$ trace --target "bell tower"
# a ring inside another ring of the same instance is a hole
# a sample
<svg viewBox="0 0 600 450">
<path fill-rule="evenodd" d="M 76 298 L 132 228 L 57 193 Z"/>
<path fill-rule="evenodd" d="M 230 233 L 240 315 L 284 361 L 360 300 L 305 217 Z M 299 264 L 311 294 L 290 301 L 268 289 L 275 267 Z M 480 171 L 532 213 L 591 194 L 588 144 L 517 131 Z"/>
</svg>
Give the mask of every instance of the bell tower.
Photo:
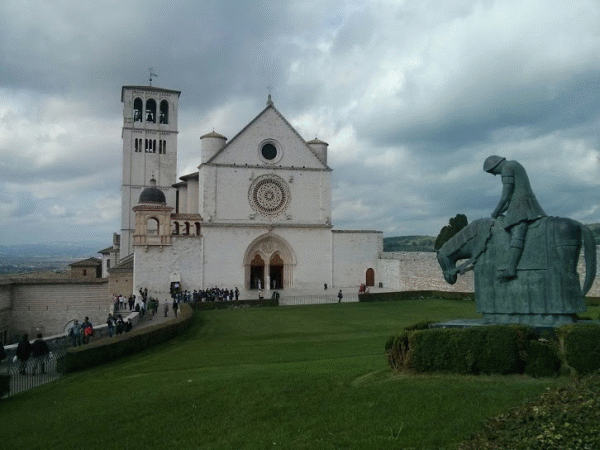
<svg viewBox="0 0 600 450">
<path fill-rule="evenodd" d="M 165 194 L 166 204 L 171 207 L 175 207 L 175 189 L 171 186 L 177 182 L 177 150 L 178 120 L 178 102 L 181 92 L 150 86 L 122 86 L 121 100 L 123 107 L 123 126 L 122 131 L 123 153 L 122 204 L 120 260 L 133 252 L 133 236 L 135 229 L 135 214 L 133 210 L 143 190 L 150 186 L 150 179 L 156 179 L 156 187 Z"/>
</svg>

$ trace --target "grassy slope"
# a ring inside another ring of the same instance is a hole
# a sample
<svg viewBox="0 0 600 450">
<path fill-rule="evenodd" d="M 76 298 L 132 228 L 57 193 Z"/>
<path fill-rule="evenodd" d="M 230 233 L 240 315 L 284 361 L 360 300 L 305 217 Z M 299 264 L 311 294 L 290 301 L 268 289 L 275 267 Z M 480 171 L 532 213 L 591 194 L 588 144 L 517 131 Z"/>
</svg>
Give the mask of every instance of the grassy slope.
<svg viewBox="0 0 600 450">
<path fill-rule="evenodd" d="M 471 377 L 432 375 L 409 376 L 391 374 L 382 351 L 386 338 L 406 325 L 425 319 L 439 320 L 462 317 L 477 317 L 474 303 L 430 300 L 415 301 L 228 310 L 204 312 L 197 316 L 197 324 L 186 336 L 125 360 L 86 372 L 67 376 L 56 382 L 0 402 L 1 431 L 0 441 L 12 449 L 189 449 L 312 449 L 446 448 L 478 429 L 484 419 L 539 393 L 557 380 L 535 380 L 525 377 Z"/>
</svg>

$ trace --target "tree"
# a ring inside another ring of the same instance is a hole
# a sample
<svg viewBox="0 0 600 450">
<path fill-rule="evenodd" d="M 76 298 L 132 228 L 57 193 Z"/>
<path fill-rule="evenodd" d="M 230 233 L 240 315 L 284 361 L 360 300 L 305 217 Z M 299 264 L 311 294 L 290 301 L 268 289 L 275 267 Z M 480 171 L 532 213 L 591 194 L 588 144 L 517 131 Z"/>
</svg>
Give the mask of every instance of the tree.
<svg viewBox="0 0 600 450">
<path fill-rule="evenodd" d="M 466 215 L 462 214 L 458 214 L 454 217 L 449 219 L 449 225 L 444 226 L 437 237 L 435 243 L 434 248 L 437 252 L 443 245 L 446 242 L 461 230 L 468 225 L 468 221 Z"/>
</svg>

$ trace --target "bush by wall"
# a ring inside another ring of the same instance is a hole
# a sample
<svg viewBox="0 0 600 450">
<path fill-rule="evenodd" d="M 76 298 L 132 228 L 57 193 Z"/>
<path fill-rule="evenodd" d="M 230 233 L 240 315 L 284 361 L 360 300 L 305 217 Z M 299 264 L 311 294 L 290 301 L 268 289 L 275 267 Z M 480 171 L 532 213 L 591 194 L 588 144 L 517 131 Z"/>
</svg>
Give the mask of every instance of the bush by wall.
<svg viewBox="0 0 600 450">
<path fill-rule="evenodd" d="M 534 340 L 529 343 L 526 359 L 525 372 L 528 375 L 534 377 L 544 377 L 555 376 L 559 374 L 561 366 L 561 361 L 557 347 L 556 342 L 545 340 Z"/>
<path fill-rule="evenodd" d="M 188 303 L 180 304 L 180 313 L 176 319 L 152 326 L 136 329 L 128 333 L 96 341 L 83 346 L 68 349 L 61 367 L 62 371 L 69 372 L 87 369 L 122 357 L 127 356 L 168 340 L 180 334 L 192 324 L 193 312 Z"/>
<path fill-rule="evenodd" d="M 3 398 L 2 397 L 10 392 L 10 375 L 8 374 L 0 374 L 0 398 Z"/>
<path fill-rule="evenodd" d="M 569 367 L 573 369 L 579 374 L 588 374 L 600 369 L 600 324 L 596 323 L 586 323 L 584 324 L 576 324 L 563 326 L 557 330 L 559 337 L 560 347 L 562 354 L 563 360 Z"/>
<path fill-rule="evenodd" d="M 409 339 L 409 354 L 407 360 L 407 367 L 420 372 L 441 371 L 460 373 L 497 373 L 501 374 L 516 373 L 522 373 L 525 364 L 522 351 L 527 341 L 526 337 L 530 332 L 527 327 L 511 326 L 488 326 L 484 327 L 474 327 L 466 329 L 437 329 L 417 331 L 412 334 Z"/>
<path fill-rule="evenodd" d="M 495 325 L 457 329 L 424 329 L 429 322 L 422 322 L 406 328 L 402 333 L 390 337 L 387 341 L 385 347 L 386 356 L 391 367 L 396 370 L 413 370 L 419 372 L 439 371 L 465 374 L 490 373 L 504 374 L 517 373 L 525 373 L 534 377 L 556 376 L 564 365 L 580 375 L 593 373 L 600 370 L 600 324 L 596 322 L 567 325 L 556 330 L 558 342 L 554 339 L 537 339 L 534 328 L 518 325 Z"/>
<path fill-rule="evenodd" d="M 224 309 L 244 307 L 267 307 L 278 306 L 279 302 L 274 299 L 264 299 L 262 300 L 244 300 L 222 301 L 200 302 L 187 303 L 195 310 L 205 310 Z"/>
<path fill-rule="evenodd" d="M 474 301 L 474 293 L 437 291 L 402 291 L 400 292 L 385 292 L 377 293 L 359 294 L 359 302 L 397 301 L 400 300 L 409 300 L 431 298 L 438 298 L 450 300 L 467 300 Z"/>
<path fill-rule="evenodd" d="M 507 374 L 512 373 L 523 373 L 529 343 L 533 338 L 532 330 L 528 326 L 496 326 L 474 327 L 462 329 L 432 329 L 412 331 L 405 330 L 402 334 L 390 337 L 386 343 L 386 355 L 391 366 L 395 369 L 408 369 L 420 372 L 440 371 L 466 374 L 489 373 Z"/>
</svg>

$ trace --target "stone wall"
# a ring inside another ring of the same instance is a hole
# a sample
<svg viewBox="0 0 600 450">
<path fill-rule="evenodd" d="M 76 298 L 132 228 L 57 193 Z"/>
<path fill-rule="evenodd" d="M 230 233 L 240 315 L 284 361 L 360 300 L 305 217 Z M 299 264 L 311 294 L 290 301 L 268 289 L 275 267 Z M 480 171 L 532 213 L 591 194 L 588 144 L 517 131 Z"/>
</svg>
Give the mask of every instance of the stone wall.
<svg viewBox="0 0 600 450">
<path fill-rule="evenodd" d="M 333 287 L 340 287 L 357 286 L 366 282 L 366 270 L 373 269 L 375 276 L 375 286 L 377 286 L 381 280 L 378 264 L 378 257 L 383 247 L 383 233 L 376 231 L 357 231 L 333 230 L 332 234 L 333 264 Z"/>
<path fill-rule="evenodd" d="M 379 263 L 380 273 L 384 282 L 384 287 L 401 291 L 424 290 L 436 290 L 452 292 L 474 292 L 474 279 L 472 271 L 458 277 L 456 285 L 450 285 L 445 282 L 434 252 L 383 252 Z M 587 297 L 600 297 L 600 280 L 598 274 Z M 585 266 L 583 254 L 581 255 L 578 267 L 578 271 L 582 284 L 585 277 Z M 597 249 L 597 267 L 600 267 L 600 250 Z"/>
<path fill-rule="evenodd" d="M 41 332 L 45 335 L 57 334 L 63 331 L 65 325 L 71 320 L 76 318 L 83 322 L 83 317 L 88 316 L 93 324 L 99 324 L 104 323 L 109 312 L 110 300 L 108 293 L 108 280 L 93 281 L 87 280 L 42 280 L 30 280 L 12 283 L 12 303 L 11 326 L 9 332 L 11 337 L 26 332 L 33 336 L 37 332 Z"/>
<path fill-rule="evenodd" d="M 6 344 L 9 340 L 10 329 L 11 319 L 11 314 L 12 302 L 11 295 L 12 285 L 9 283 L 2 283 L 0 286 L 0 344 Z"/>
<path fill-rule="evenodd" d="M 384 282 L 384 286 L 401 291 L 434 290 L 453 292 L 474 292 L 474 281 L 473 272 L 467 272 L 465 275 L 459 276 L 457 283 L 453 285 L 449 285 L 443 278 L 441 270 L 437 261 L 437 254 L 434 252 L 383 252 L 381 255 L 382 261 L 397 261 L 397 281 L 393 284 L 393 278 L 392 268 L 388 268 L 387 276 L 392 284 Z M 385 264 L 389 265 L 391 263 L 387 262 Z"/>
</svg>

